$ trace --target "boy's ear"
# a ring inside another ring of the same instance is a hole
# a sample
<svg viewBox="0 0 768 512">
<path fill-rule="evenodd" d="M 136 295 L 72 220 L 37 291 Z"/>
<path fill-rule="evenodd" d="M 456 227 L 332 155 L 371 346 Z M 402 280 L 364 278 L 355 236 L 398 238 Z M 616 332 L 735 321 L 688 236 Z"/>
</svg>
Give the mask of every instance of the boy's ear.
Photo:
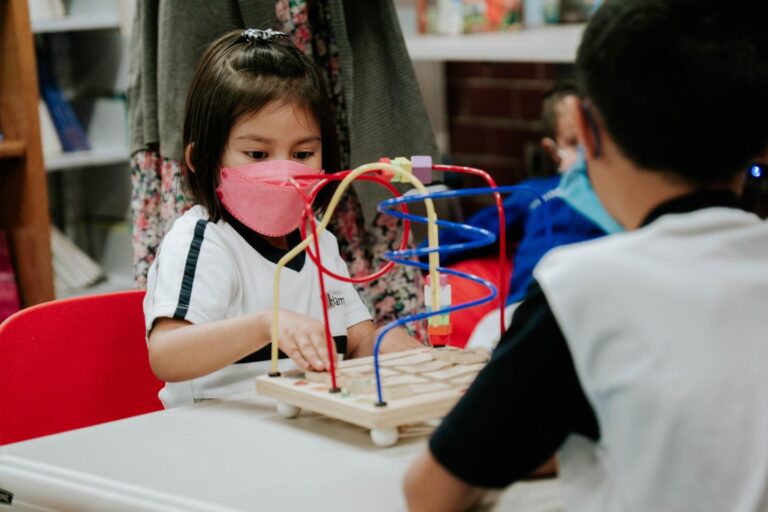
<svg viewBox="0 0 768 512">
<path fill-rule="evenodd" d="M 577 136 L 580 145 L 584 147 L 586 154 L 592 157 L 597 157 L 599 143 L 597 139 L 599 135 L 592 123 L 595 122 L 587 117 L 587 114 L 582 107 L 582 100 L 576 96 L 569 96 L 563 99 L 567 111 L 575 121 Z"/>
<path fill-rule="evenodd" d="M 184 154 L 185 162 L 187 167 L 191 172 L 195 172 L 194 166 L 192 165 L 191 160 L 191 154 L 194 144 L 195 143 L 191 143 L 186 146 Z"/>
<path fill-rule="evenodd" d="M 559 165 L 561 160 L 560 154 L 558 152 L 558 147 L 556 141 L 549 137 L 545 137 L 540 140 L 540 145 L 543 151 L 547 154 L 550 159 L 555 165 Z"/>
</svg>

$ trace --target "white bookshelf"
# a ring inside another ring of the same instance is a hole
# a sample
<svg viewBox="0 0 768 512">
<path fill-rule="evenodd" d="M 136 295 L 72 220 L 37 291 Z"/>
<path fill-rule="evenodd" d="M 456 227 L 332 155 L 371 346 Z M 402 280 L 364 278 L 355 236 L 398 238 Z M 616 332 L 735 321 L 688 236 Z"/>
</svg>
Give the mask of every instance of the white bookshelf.
<svg viewBox="0 0 768 512">
<path fill-rule="evenodd" d="M 102 273 L 102 278 L 96 281 L 90 280 L 88 285 L 76 287 L 61 286 L 56 288 L 56 298 L 64 298 L 131 290 L 135 288 L 132 271 L 131 225 L 126 221 L 112 226 L 103 234 L 104 239 L 101 244 L 103 248 L 98 264 Z M 72 282 L 72 273 L 76 274 L 74 279 L 78 279 L 78 268 L 71 268 L 66 271 L 70 274 L 69 281 Z M 70 256 L 68 262 L 70 267 L 76 266 L 71 260 L 79 256 Z M 64 259 L 68 255 L 64 252 L 60 257 Z M 83 283 L 87 281 L 79 277 L 79 282 Z M 60 279 L 64 285 L 67 279 Z"/>
<path fill-rule="evenodd" d="M 135 289 L 133 282 L 132 277 L 127 275 L 112 274 L 108 274 L 105 279 L 91 286 L 74 290 L 68 290 L 60 292 L 56 291 L 56 298 L 59 299 L 99 294 L 122 291 L 127 291 Z"/>
<path fill-rule="evenodd" d="M 62 272 L 76 272 L 82 265 L 74 263 L 59 273 L 60 289 L 56 290 L 57 298 L 133 289 L 130 235 L 130 223 L 127 217 L 130 199 L 129 149 L 126 110 L 124 96 L 128 79 L 128 28 L 135 0 L 63 0 L 67 15 L 58 17 L 62 11 L 44 9 L 47 0 L 37 0 L 41 7 L 39 19 L 32 20 L 32 29 L 49 54 L 52 69 L 60 88 L 71 104 L 88 137 L 91 149 L 86 151 L 62 152 L 60 144 L 50 143 L 57 135 L 54 128 L 43 134 L 44 160 L 46 170 L 49 174 L 50 194 L 56 198 L 52 212 L 65 233 L 83 252 L 87 246 L 89 255 L 100 266 L 104 279 L 80 289 L 77 281 L 61 282 Z"/>
<path fill-rule="evenodd" d="M 440 152 L 450 153 L 448 123 L 446 108 L 446 87 L 443 63 L 448 61 L 501 62 L 572 64 L 575 60 L 578 49 L 586 24 L 560 24 L 498 32 L 455 35 L 431 35 L 407 34 L 405 38 L 406 44 L 437 140 Z"/>
<path fill-rule="evenodd" d="M 95 13 L 88 13 L 72 14 L 61 18 L 48 20 L 32 20 L 32 31 L 36 34 L 83 31 L 116 29 L 120 27 L 120 18 L 117 12 L 97 12 Z"/>
<path fill-rule="evenodd" d="M 66 170 L 120 164 L 126 164 L 129 160 L 129 152 L 127 147 L 102 147 L 86 151 L 52 154 L 45 154 L 44 157 L 46 170 L 49 172 L 54 172 Z"/>
<path fill-rule="evenodd" d="M 100 98 L 95 101 L 88 117 L 81 120 L 87 128 L 87 133 L 92 149 L 87 151 L 44 153 L 45 167 L 48 172 L 54 172 L 72 169 L 99 167 L 120 164 L 129 164 L 129 154 L 126 113 L 123 101 L 118 99 Z M 47 145 L 44 140 L 44 150 Z"/>
<path fill-rule="evenodd" d="M 455 36 L 431 35 L 411 35 L 406 38 L 406 44 L 412 61 L 463 61 L 571 63 L 575 61 L 576 52 L 584 30 L 585 24 L 574 25 L 555 25 L 509 31 L 459 35 Z"/>
</svg>

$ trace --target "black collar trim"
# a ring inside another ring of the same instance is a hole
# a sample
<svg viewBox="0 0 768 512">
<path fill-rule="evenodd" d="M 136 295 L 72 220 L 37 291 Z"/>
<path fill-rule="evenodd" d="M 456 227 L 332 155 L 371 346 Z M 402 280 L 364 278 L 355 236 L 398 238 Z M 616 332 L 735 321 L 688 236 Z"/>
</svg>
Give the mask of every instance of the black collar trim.
<svg viewBox="0 0 768 512">
<path fill-rule="evenodd" d="M 649 224 L 666 214 L 673 214 L 688 213 L 705 208 L 716 207 L 739 208 L 739 199 L 733 192 L 725 190 L 707 190 L 696 192 L 675 198 L 659 205 L 648 214 L 641 227 Z"/>
<path fill-rule="evenodd" d="M 297 245 L 301 242 L 301 235 L 299 230 L 297 229 L 287 235 L 288 249 L 282 249 L 272 245 L 260 235 L 243 224 L 226 211 L 222 213 L 223 219 L 232 226 L 239 235 L 255 250 L 262 256 L 271 262 L 277 264 L 281 258 Z M 287 264 L 286 267 L 299 273 L 304 266 L 306 254 L 303 250 Z"/>
</svg>

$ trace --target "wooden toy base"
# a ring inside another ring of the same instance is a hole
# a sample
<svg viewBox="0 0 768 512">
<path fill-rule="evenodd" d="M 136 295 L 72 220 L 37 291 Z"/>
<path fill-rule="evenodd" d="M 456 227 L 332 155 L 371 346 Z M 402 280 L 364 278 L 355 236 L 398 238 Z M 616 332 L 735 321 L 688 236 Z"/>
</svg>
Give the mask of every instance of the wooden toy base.
<svg viewBox="0 0 768 512">
<path fill-rule="evenodd" d="M 257 393 L 279 400 L 278 411 L 285 417 L 296 417 L 302 408 L 370 429 L 373 442 L 379 446 L 388 446 L 397 442 L 399 426 L 443 417 L 455 404 L 490 357 L 484 350 L 463 350 L 450 347 L 416 349 L 379 356 L 382 381 L 382 393 L 386 405 L 377 405 L 373 356 L 340 362 L 337 367 L 337 385 L 341 388 L 341 392 L 331 393 L 330 373 L 326 372 L 289 372 L 277 377 L 261 376 L 256 379 Z"/>
</svg>

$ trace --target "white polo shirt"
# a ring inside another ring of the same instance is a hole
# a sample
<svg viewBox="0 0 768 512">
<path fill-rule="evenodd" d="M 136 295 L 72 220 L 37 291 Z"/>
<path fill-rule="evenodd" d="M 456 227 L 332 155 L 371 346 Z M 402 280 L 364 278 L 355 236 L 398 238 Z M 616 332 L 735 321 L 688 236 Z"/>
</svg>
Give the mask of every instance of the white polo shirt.
<svg viewBox="0 0 768 512">
<path fill-rule="evenodd" d="M 241 235 L 232 223 L 221 220 L 216 223 L 209 222 L 207 212 L 202 206 L 195 206 L 174 222 L 173 227 L 163 240 L 156 258 L 149 271 L 144 309 L 147 333 L 158 318 L 179 318 L 196 324 L 236 317 L 272 308 L 274 275 L 277 261 L 285 252 L 271 246 L 251 232 Z M 158 395 L 166 408 L 192 403 L 196 400 L 214 398 L 254 389 L 254 377 L 269 372 L 269 345 L 242 361 L 197 379 L 175 383 L 167 383 Z M 280 276 L 280 308 L 303 314 L 322 322 L 323 315 L 317 266 L 303 253 L 283 269 Z M 324 276 L 331 333 L 341 354 L 345 349 L 347 328 L 371 318 L 369 311 L 351 284 Z M 339 255 L 337 241 L 331 233 L 323 232 L 319 238 L 323 265 L 340 275 L 349 276 L 346 265 Z M 289 246 L 298 243 L 298 233 L 289 234 Z M 293 367 L 291 360 L 281 359 L 282 370 Z"/>
</svg>

